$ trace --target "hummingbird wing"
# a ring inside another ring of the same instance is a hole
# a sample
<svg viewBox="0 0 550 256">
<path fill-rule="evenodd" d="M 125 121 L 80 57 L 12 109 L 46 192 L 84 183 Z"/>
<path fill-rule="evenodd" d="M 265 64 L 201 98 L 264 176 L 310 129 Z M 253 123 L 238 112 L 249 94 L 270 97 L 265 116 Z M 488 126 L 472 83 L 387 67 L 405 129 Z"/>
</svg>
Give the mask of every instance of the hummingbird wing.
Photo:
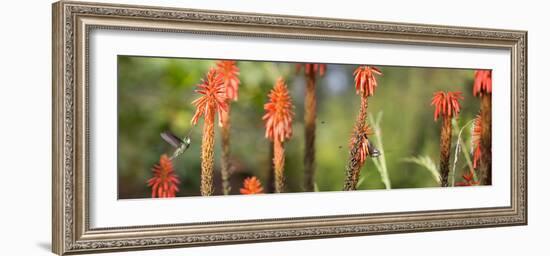
<svg viewBox="0 0 550 256">
<path fill-rule="evenodd" d="M 367 145 L 369 153 L 370 156 L 373 157 L 377 157 L 381 155 L 379 154 L 381 154 L 379 150 L 374 147 L 370 141 L 371 140 L 368 140 L 368 144 Z"/>
<path fill-rule="evenodd" d="M 169 131 L 165 131 L 160 134 L 163 139 L 168 143 L 173 146 L 173 147 L 178 148 L 183 144 L 183 141 L 178 137 L 171 132 Z"/>
</svg>

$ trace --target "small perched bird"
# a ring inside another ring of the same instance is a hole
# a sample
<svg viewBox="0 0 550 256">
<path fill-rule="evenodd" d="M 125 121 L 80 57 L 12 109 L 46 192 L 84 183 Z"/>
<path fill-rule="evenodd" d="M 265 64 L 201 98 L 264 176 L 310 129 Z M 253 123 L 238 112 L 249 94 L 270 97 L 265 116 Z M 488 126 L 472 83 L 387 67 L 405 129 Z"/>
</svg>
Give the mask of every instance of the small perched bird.
<svg viewBox="0 0 550 256">
<path fill-rule="evenodd" d="M 160 134 L 163 139 L 172 146 L 176 149 L 170 158 L 170 161 L 174 159 L 185 152 L 189 147 L 191 143 L 190 134 L 190 132 L 185 138 L 181 139 L 175 135 L 170 131 L 165 131 Z"/>
</svg>

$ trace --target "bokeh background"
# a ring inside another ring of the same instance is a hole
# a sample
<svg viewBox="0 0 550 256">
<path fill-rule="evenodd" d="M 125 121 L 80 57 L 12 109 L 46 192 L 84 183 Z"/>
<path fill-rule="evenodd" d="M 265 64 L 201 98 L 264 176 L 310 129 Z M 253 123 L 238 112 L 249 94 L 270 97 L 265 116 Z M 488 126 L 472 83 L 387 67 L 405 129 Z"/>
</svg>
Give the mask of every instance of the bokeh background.
<svg viewBox="0 0 550 256">
<path fill-rule="evenodd" d="M 199 95 L 193 91 L 209 69 L 214 66 L 215 60 L 118 56 L 118 199 L 147 198 L 152 194 L 145 182 L 152 177 L 151 169 L 162 154 L 171 154 L 174 149 L 160 138 L 161 131 L 170 130 L 183 138 L 190 130 L 194 108 L 191 103 Z M 383 152 L 392 189 L 434 187 L 439 185 L 427 168 L 404 159 L 421 156 L 430 157 L 437 166 L 439 159 L 439 137 L 440 123 L 433 120 L 433 108 L 430 104 L 433 93 L 438 90 L 463 92 L 462 110 L 456 124 L 458 128 L 464 127 L 461 137 L 466 145 L 470 145 L 471 135 L 470 125 L 479 110 L 479 101 L 472 94 L 474 70 L 410 67 L 378 66 L 384 74 L 378 78 L 379 85 L 374 96 L 369 98 L 369 112 L 375 117 L 380 117 L 380 131 L 382 136 Z M 232 178 L 232 194 L 237 194 L 244 178 L 253 175 L 259 177 L 266 190 L 270 192 L 271 144 L 264 136 L 264 126 L 261 118 L 264 113 L 263 106 L 276 79 L 281 76 L 285 78 L 290 89 L 296 115 L 293 124 L 294 135 L 285 145 L 286 154 L 285 171 L 287 192 L 303 192 L 303 154 L 304 150 L 303 107 L 305 80 L 303 73 L 296 73 L 295 63 L 281 63 L 254 61 L 238 61 L 240 76 L 239 100 L 232 103 L 231 160 L 235 169 Z M 354 93 L 353 72 L 357 65 L 328 64 L 326 74 L 317 80 L 317 97 L 318 103 L 316 153 L 316 183 L 318 191 L 337 191 L 342 190 L 348 153 L 348 143 L 359 108 L 360 98 Z M 190 149 L 174 161 L 175 169 L 181 180 L 180 191 L 176 196 L 189 196 L 200 195 L 200 147 L 202 124 L 202 118 L 192 132 Z M 362 169 L 362 182 L 357 189 L 384 189 L 385 185 L 372 161 L 368 160 Z M 219 127 L 216 127 L 215 176 L 215 194 L 221 194 Z M 468 160 L 461 152 L 457 158 L 455 178 L 460 181 Z M 456 137 L 453 137 L 451 166 L 454 160 Z M 370 136 L 375 142 L 379 138 Z M 454 130 L 456 136 L 459 129 Z"/>
</svg>

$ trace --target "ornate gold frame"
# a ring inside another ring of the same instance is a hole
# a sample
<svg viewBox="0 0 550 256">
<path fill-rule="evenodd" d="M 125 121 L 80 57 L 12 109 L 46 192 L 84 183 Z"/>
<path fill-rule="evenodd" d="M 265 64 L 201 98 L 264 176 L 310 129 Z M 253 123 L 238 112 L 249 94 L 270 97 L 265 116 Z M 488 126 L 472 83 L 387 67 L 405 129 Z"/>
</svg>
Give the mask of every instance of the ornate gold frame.
<svg viewBox="0 0 550 256">
<path fill-rule="evenodd" d="M 377 234 L 502 226 L 527 224 L 527 31 L 517 31 L 456 27 L 303 17 L 154 7 L 117 5 L 61 1 L 53 4 L 53 209 L 53 252 L 60 254 L 205 245 Z M 197 224 L 177 224 L 161 226 L 125 227 L 106 229 L 90 229 L 88 219 L 88 122 L 88 34 L 92 29 L 112 29 L 235 35 L 274 38 L 291 38 L 408 44 L 506 49 L 511 51 L 511 100 L 512 104 L 511 141 L 511 205 L 507 207 L 371 214 L 225 222 Z"/>
</svg>

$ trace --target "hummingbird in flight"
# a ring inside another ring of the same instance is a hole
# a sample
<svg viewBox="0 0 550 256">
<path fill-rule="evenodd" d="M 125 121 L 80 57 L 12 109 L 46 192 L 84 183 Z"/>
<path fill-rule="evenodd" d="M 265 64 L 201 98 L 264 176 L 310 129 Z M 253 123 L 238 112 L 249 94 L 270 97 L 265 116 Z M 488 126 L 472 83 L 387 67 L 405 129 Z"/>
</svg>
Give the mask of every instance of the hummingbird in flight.
<svg viewBox="0 0 550 256">
<path fill-rule="evenodd" d="M 190 146 L 191 142 L 190 136 L 191 130 L 188 135 L 181 139 L 169 130 L 165 131 L 160 134 L 163 139 L 169 144 L 175 148 L 174 152 L 170 158 L 170 160 L 172 160 L 176 158 L 180 155 L 184 153 Z"/>
<path fill-rule="evenodd" d="M 369 153 L 369 156 L 373 157 L 377 157 L 381 155 L 380 151 L 374 147 L 370 141 L 369 139 L 368 141 L 368 145 L 367 145 Z"/>
<path fill-rule="evenodd" d="M 361 137 L 364 144 L 362 146 L 366 152 L 366 155 L 371 157 L 374 158 L 379 157 L 381 154 L 381 152 L 373 145 L 371 141 L 368 137 L 366 133 L 360 134 Z"/>
</svg>

